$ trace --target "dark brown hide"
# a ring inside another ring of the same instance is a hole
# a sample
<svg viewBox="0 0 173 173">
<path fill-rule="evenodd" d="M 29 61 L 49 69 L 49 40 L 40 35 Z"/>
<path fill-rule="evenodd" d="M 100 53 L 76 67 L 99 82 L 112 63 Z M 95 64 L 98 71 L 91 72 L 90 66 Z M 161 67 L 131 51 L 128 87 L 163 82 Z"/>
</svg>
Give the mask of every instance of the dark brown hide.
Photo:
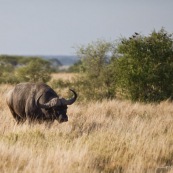
<svg viewBox="0 0 173 173">
<path fill-rule="evenodd" d="M 47 85 L 43 83 L 21 83 L 17 85 L 11 90 L 10 90 L 7 96 L 7 105 L 8 105 L 13 116 L 18 123 L 23 122 L 27 119 L 31 122 L 35 121 L 44 122 L 42 121 L 52 122 L 57 119 L 60 123 L 63 122 L 68 121 L 68 118 L 66 114 L 67 110 L 67 105 L 71 105 L 72 104 L 76 101 L 77 95 L 75 91 L 71 90 L 73 92 L 74 96 L 74 97 L 68 100 L 67 100 L 63 98 L 60 99 L 59 97 L 53 89 Z"/>
</svg>

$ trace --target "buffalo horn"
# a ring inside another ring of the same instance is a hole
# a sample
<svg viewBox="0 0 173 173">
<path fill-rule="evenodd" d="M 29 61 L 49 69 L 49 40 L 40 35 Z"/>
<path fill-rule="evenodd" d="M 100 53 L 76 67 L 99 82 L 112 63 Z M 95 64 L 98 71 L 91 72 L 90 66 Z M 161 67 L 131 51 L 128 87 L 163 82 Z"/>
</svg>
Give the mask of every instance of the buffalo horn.
<svg viewBox="0 0 173 173">
<path fill-rule="evenodd" d="M 60 106 L 61 105 L 60 99 L 59 98 L 54 98 L 50 100 L 49 102 L 45 103 L 45 104 L 41 105 L 42 108 L 51 108 L 51 107 Z M 42 107 L 43 106 L 43 107 Z"/>
<path fill-rule="evenodd" d="M 77 95 L 75 91 L 71 89 L 69 90 L 72 91 L 74 95 L 74 97 L 68 100 L 67 100 L 63 98 L 61 99 L 61 103 L 64 105 L 69 105 L 73 104 L 76 100 L 77 99 Z"/>
<path fill-rule="evenodd" d="M 59 98 L 54 98 L 49 101 L 49 102 L 42 104 L 39 103 L 39 100 L 42 95 L 37 99 L 36 104 L 38 107 L 45 108 L 46 109 L 47 108 L 51 108 L 52 107 L 61 105 L 61 102 Z"/>
<path fill-rule="evenodd" d="M 62 99 L 56 98 L 51 99 L 50 101 L 44 104 L 40 104 L 39 101 L 39 100 L 41 96 L 37 99 L 37 103 L 36 101 L 37 107 L 38 105 L 42 108 L 46 108 L 44 109 L 49 108 L 56 106 L 66 105 L 70 105 L 74 103 L 76 101 L 77 95 L 75 91 L 71 89 L 69 89 L 73 92 L 74 96 L 74 97 L 68 100 L 67 100 L 63 98 Z"/>
</svg>

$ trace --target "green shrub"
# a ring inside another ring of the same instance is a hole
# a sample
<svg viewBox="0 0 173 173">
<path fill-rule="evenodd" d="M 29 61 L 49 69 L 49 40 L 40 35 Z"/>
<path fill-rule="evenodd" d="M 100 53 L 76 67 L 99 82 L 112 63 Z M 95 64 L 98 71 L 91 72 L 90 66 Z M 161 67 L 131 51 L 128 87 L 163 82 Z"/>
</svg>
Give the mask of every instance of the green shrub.
<svg viewBox="0 0 173 173">
<path fill-rule="evenodd" d="M 113 43 L 111 43 L 104 41 L 98 41 L 87 45 L 88 46 L 82 46 L 78 48 L 77 54 L 81 61 L 80 60 L 80 64 L 78 67 L 79 70 L 81 75 L 76 78 L 74 86 L 78 88 L 80 95 L 84 98 L 88 100 L 108 98 L 112 98 L 115 97 L 115 80 L 114 75 L 112 68 L 111 59 L 114 55 L 115 48 Z"/>
<path fill-rule="evenodd" d="M 120 89 L 126 96 L 132 100 L 139 101 L 159 101 L 167 99 L 172 98 L 173 94 L 173 51 L 172 47 L 173 43 L 172 35 L 167 33 L 163 28 L 159 32 L 154 31 L 147 37 L 140 35 L 135 35 L 131 38 L 127 39 L 123 38 L 118 46 L 118 51 L 121 56 L 113 62 L 117 73 L 118 84 Z"/>
<path fill-rule="evenodd" d="M 16 69 L 16 75 L 19 80 L 19 81 L 24 82 L 24 81 L 29 82 L 27 81 L 34 82 L 45 82 L 49 81 L 51 77 L 50 74 L 51 73 L 50 66 L 49 62 L 38 58 L 32 60 L 25 66 L 20 67 Z"/>
<path fill-rule="evenodd" d="M 10 64 L 8 64 L 1 62 L 0 67 L 0 83 L 9 83 L 13 84 L 18 82 L 18 81 L 15 75 L 14 74 L 14 67 Z"/>
<path fill-rule="evenodd" d="M 50 78 L 50 73 L 52 70 L 51 66 L 50 65 L 51 62 L 49 62 L 45 60 L 38 57 L 32 57 L 14 56 L 4 55 L 0 55 L 0 83 L 15 83 L 27 81 L 31 81 L 35 82 L 40 81 L 47 82 Z"/>
</svg>

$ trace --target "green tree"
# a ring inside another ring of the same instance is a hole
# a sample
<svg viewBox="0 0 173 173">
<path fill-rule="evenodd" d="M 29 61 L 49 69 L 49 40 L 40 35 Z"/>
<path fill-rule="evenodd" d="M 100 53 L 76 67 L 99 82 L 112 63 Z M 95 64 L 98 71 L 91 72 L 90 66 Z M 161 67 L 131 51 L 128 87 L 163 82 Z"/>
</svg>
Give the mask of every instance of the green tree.
<svg viewBox="0 0 173 173">
<path fill-rule="evenodd" d="M 5 64 L 1 62 L 0 65 L 0 83 L 17 83 L 18 81 L 14 74 L 14 70 L 13 66 L 9 64 Z"/>
<path fill-rule="evenodd" d="M 78 48 L 77 54 L 81 61 L 79 66 L 78 69 L 80 69 L 80 74 L 81 74 L 78 78 L 76 82 L 80 91 L 80 94 L 84 96 L 84 98 L 89 99 L 97 99 L 110 98 L 115 97 L 115 82 L 113 76 L 111 65 L 110 63 L 111 59 L 114 55 L 114 44 L 109 42 L 103 41 L 99 41 L 86 45 L 88 46 L 82 46 Z"/>
<path fill-rule="evenodd" d="M 147 37 L 137 34 L 133 35 L 132 38 L 127 39 L 122 37 L 121 42 L 118 46 L 119 58 L 114 61 L 114 67 L 116 67 L 116 72 L 118 75 L 118 83 L 122 93 L 123 93 L 131 99 L 137 101 L 159 101 L 173 97 L 173 46 L 172 48 L 173 43 L 172 34 L 168 34 L 163 28 L 158 32 L 154 31 Z"/>
<path fill-rule="evenodd" d="M 27 65 L 20 67 L 16 69 L 16 75 L 19 80 L 23 82 L 23 81 L 38 82 L 46 82 L 50 80 L 50 72 L 51 74 L 50 63 L 48 61 L 38 58 L 34 58 L 36 59 L 31 59 Z"/>
</svg>

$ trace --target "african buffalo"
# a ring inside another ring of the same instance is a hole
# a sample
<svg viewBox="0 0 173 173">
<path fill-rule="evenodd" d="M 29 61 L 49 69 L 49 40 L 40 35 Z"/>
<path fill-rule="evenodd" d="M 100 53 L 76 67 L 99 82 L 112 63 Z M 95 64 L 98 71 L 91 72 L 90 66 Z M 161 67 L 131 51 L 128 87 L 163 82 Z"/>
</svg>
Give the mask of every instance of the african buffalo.
<svg viewBox="0 0 173 173">
<path fill-rule="evenodd" d="M 9 92 L 6 100 L 10 110 L 17 123 L 22 123 L 26 121 L 27 119 L 30 123 L 35 121 L 40 122 L 48 122 L 52 123 L 54 120 L 58 120 L 59 124 L 60 123 L 68 121 L 68 116 L 66 115 L 67 109 L 67 105 L 69 105 L 73 104 L 76 100 L 77 96 L 76 92 L 70 89 L 73 93 L 74 97 L 68 100 L 59 97 L 53 89 L 47 85 L 43 83 L 21 83 L 19 84 L 18 84 L 11 90 Z"/>
</svg>

